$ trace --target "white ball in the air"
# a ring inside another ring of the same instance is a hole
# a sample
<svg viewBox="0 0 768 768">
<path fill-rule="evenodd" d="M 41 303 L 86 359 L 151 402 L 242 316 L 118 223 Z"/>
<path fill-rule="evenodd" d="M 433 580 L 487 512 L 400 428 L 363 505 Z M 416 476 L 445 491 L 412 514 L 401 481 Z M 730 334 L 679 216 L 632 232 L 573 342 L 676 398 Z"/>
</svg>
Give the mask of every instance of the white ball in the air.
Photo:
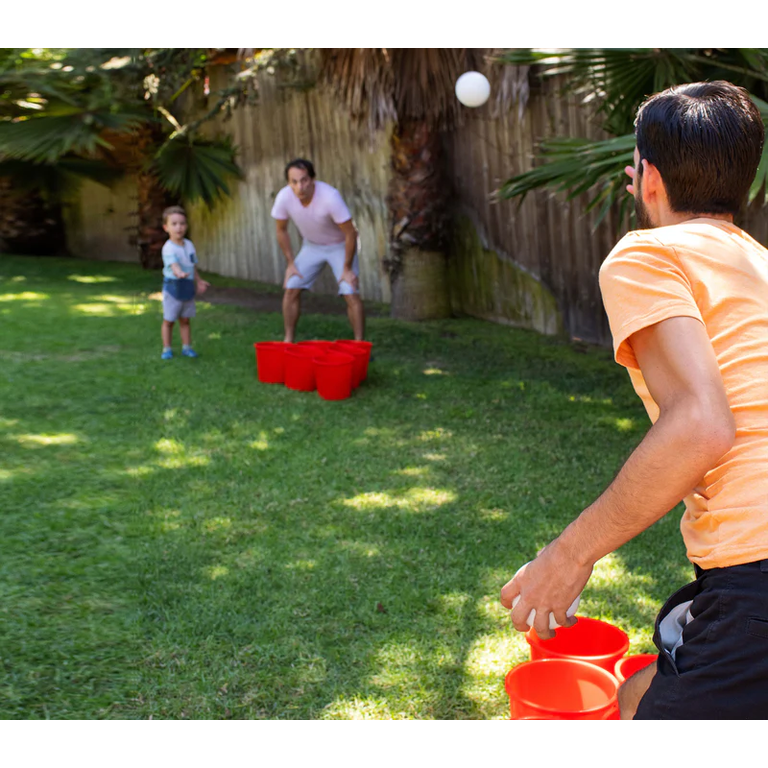
<svg viewBox="0 0 768 768">
<path fill-rule="evenodd" d="M 468 71 L 463 74 L 456 80 L 455 91 L 458 100 L 467 107 L 478 107 L 484 104 L 488 99 L 490 95 L 490 84 L 488 80 L 482 73 L 474 71 Z"/>
</svg>

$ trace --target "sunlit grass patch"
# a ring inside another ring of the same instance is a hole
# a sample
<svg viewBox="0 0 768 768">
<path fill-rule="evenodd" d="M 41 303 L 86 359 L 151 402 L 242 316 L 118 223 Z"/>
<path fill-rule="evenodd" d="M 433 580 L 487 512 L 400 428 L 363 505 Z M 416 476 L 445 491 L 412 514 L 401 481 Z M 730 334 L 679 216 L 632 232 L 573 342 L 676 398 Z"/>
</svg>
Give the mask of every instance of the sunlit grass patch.
<svg viewBox="0 0 768 768">
<path fill-rule="evenodd" d="M 67 277 L 68 280 L 84 284 L 95 284 L 112 282 L 116 282 L 118 278 L 107 275 L 74 275 L 74 274 Z"/>
<path fill-rule="evenodd" d="M 359 494 L 353 498 L 344 500 L 343 505 L 359 510 L 367 510 L 381 508 L 394 507 L 415 512 L 422 511 L 450 503 L 456 500 L 456 494 L 449 490 L 429 488 L 414 487 L 400 494 L 393 494 L 385 492 L 372 492 Z"/>
<path fill-rule="evenodd" d="M 342 697 L 326 707 L 322 715 L 323 718 L 330 719 L 353 720 L 390 720 L 399 719 L 389 706 L 385 698 L 377 697 L 366 698 L 356 697 L 348 699 Z"/>
<path fill-rule="evenodd" d="M 108 303 L 95 301 L 97 302 L 85 304 L 84 303 L 72 305 L 72 310 L 86 315 L 106 317 L 116 317 L 128 313 L 133 313 L 144 312 L 145 306 L 140 303 Z"/>
<path fill-rule="evenodd" d="M 16 293 L 10 293 L 0 294 L 0 302 L 23 301 L 42 301 L 50 298 L 50 295 L 46 293 L 27 291 Z"/>
<path fill-rule="evenodd" d="M 16 440 L 21 444 L 27 446 L 73 445 L 80 442 L 80 438 L 73 434 L 24 434 L 16 436 Z"/>
</svg>

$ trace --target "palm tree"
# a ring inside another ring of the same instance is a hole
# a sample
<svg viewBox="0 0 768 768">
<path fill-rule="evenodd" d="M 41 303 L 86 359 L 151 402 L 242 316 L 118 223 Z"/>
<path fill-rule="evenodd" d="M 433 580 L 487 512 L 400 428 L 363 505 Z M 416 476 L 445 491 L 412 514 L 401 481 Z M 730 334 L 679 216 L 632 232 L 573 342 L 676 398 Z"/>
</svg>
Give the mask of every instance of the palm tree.
<svg viewBox="0 0 768 768">
<path fill-rule="evenodd" d="M 455 81 L 463 71 L 481 69 L 483 56 L 479 49 L 321 49 L 320 79 L 346 106 L 351 116 L 373 132 L 391 125 L 391 151 L 392 177 L 388 197 L 390 231 L 389 252 L 385 265 L 389 272 L 392 291 L 392 315 L 404 319 L 422 319 L 447 315 L 450 311 L 445 274 L 445 250 L 449 229 L 448 213 L 451 194 L 442 146 L 440 131 L 451 126 L 458 119 L 460 106 L 454 95 Z"/>
<path fill-rule="evenodd" d="M 0 58 L 0 177 L 11 179 L 13 189 L 24 187 L 27 195 L 32 180 L 33 193 L 45 198 L 50 210 L 55 210 L 77 181 L 87 178 L 106 184 L 125 171 L 138 175 L 138 229 L 139 257 L 144 267 L 155 268 L 161 264 L 160 248 L 165 238 L 160 228 L 161 209 L 170 203 L 203 201 L 209 204 L 228 192 L 227 178 L 240 176 L 232 143 L 201 138 L 195 133 L 198 126 L 229 104 L 234 90 L 221 95 L 207 115 L 185 126 L 179 120 L 184 108 L 179 98 L 202 74 L 209 54 L 201 49 L 3 49 Z"/>
<path fill-rule="evenodd" d="M 509 179 L 498 192 L 501 198 L 523 198 L 534 189 L 545 188 L 567 193 L 569 199 L 591 190 L 593 194 L 586 210 L 599 207 L 596 222 L 600 222 L 612 206 L 617 203 L 623 219 L 632 199 L 623 192 L 626 182 L 623 167 L 632 163 L 634 147 L 634 117 L 637 109 L 647 96 L 676 84 L 707 80 L 726 79 L 749 90 L 764 119 L 768 119 L 768 49 L 666 49 L 628 48 L 624 49 L 516 49 L 503 54 L 501 60 L 512 64 L 533 66 L 539 78 L 561 77 L 567 90 L 577 95 L 592 112 L 609 138 L 599 141 L 571 137 L 547 139 L 541 142 L 537 165 L 531 170 Z M 768 173 L 768 143 L 750 193 L 750 200 L 762 204 L 768 203 L 768 191 L 765 184 Z"/>
</svg>

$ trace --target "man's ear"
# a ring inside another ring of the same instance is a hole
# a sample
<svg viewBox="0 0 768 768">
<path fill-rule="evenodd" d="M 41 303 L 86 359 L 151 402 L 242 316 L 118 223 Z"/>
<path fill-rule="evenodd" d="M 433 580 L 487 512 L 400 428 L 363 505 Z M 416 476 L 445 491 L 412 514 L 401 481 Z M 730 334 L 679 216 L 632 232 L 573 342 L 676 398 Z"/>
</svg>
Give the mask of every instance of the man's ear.
<svg viewBox="0 0 768 768">
<path fill-rule="evenodd" d="M 642 170 L 642 186 L 644 197 L 647 196 L 649 200 L 654 196 L 662 195 L 666 196 L 666 192 L 661 175 L 655 165 L 651 164 L 645 159 L 641 160 Z"/>
</svg>

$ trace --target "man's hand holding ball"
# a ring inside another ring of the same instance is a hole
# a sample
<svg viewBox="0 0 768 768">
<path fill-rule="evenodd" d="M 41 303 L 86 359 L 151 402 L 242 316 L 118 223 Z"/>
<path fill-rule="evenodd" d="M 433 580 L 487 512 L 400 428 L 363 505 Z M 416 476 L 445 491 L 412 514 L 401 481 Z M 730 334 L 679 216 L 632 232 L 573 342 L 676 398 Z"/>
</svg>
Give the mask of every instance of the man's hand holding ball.
<svg viewBox="0 0 768 768">
<path fill-rule="evenodd" d="M 575 615 L 580 603 L 580 592 L 563 614 L 558 612 L 557 618 L 554 611 L 549 611 L 549 620 L 543 627 L 541 621 L 537 621 L 536 609 L 531 605 L 555 605 L 563 598 L 558 596 L 568 589 L 557 580 L 557 576 L 551 579 L 546 577 L 547 566 L 537 558 L 521 567 L 501 590 L 501 604 L 513 613 L 513 624 L 518 631 L 526 631 L 533 627 L 541 639 L 551 639 L 554 635 L 554 630 L 560 627 L 568 627 L 576 623 Z M 526 570 L 533 565 L 539 573 L 526 575 Z M 523 609 L 528 609 L 527 617 L 517 606 L 524 599 Z M 589 577 L 589 572 L 583 582 L 577 577 L 580 584 L 578 588 L 582 589 Z M 543 580 L 540 572 L 542 564 L 545 568 Z M 539 556 L 546 552 L 546 547 Z"/>
</svg>

